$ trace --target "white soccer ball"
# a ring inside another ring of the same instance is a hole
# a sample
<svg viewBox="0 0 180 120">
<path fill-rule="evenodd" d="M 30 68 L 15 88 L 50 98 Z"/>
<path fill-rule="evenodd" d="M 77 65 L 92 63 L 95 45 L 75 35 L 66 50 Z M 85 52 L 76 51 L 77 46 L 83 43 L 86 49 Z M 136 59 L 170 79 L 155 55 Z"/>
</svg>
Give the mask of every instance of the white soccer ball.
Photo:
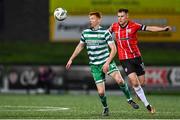
<svg viewBox="0 0 180 120">
<path fill-rule="evenodd" d="M 67 17 L 67 11 L 65 9 L 61 8 L 56 8 L 54 12 L 54 18 L 59 21 L 62 21 L 66 19 Z"/>
</svg>

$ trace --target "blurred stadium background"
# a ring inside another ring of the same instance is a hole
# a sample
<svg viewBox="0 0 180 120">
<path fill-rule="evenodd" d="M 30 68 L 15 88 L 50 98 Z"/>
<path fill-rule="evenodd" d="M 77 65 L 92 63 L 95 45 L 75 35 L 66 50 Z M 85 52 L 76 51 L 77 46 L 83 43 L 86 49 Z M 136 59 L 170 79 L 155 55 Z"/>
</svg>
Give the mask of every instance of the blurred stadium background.
<svg viewBox="0 0 180 120">
<path fill-rule="evenodd" d="M 180 48 L 180 4 L 179 0 L 157 0 L 152 2 L 151 0 L 75 0 L 77 1 L 69 0 L 0 0 L 0 98 L 2 101 L 0 104 L 0 118 L 84 118 L 99 118 L 95 112 L 88 116 L 87 113 L 78 113 L 77 111 L 81 109 L 86 111 L 81 105 L 76 112 L 70 111 L 68 115 L 65 111 L 61 115 L 50 113 L 46 114 L 41 111 L 40 115 L 35 112 L 30 114 L 26 113 L 22 114 L 17 112 L 18 110 L 14 113 L 13 111 L 9 114 L 8 109 L 18 109 L 6 106 L 11 105 L 11 106 L 22 105 L 23 106 L 30 105 L 34 106 L 33 101 L 38 105 L 42 106 L 45 104 L 49 106 L 61 106 L 65 105 L 67 100 L 70 100 L 72 96 L 66 93 L 74 93 L 72 92 L 88 95 L 88 96 L 73 96 L 74 100 L 79 101 L 89 96 L 90 100 L 97 99 L 99 98 L 90 95 L 96 90 L 88 65 L 88 58 L 85 50 L 74 60 L 74 65 L 70 71 L 66 71 L 64 67 L 66 63 L 79 41 L 81 31 L 88 26 L 88 21 L 87 16 L 90 11 L 101 11 L 103 15 L 103 20 L 102 25 L 106 27 L 110 26 L 113 21 L 116 21 L 116 13 L 119 8 L 128 8 L 130 12 L 130 18 L 140 23 L 148 25 L 170 25 L 174 29 L 170 32 L 160 32 L 156 33 L 144 32 L 139 32 L 139 44 L 146 67 L 146 82 L 145 91 L 156 105 L 160 107 L 168 104 L 172 100 L 169 98 L 176 98 L 174 104 L 162 110 L 158 115 L 153 116 L 144 115 L 145 113 L 137 111 L 126 117 L 121 117 L 122 114 L 119 110 L 119 115 L 114 113 L 115 117 L 114 118 L 134 118 L 133 114 L 137 114 L 136 118 L 180 118 L 177 111 L 180 110 L 180 106 L 175 104 L 180 98 L 180 56 L 179 52 Z M 39 93 L 43 93 L 45 89 L 40 89 L 39 82 L 40 68 L 45 69 L 50 68 L 53 75 L 49 84 L 51 84 L 50 91 L 46 91 L 44 92 L 50 95 L 39 97 Z M 55 21 L 53 17 L 53 10 L 58 7 L 65 8 L 68 12 L 68 18 L 62 22 Z M 107 76 L 106 86 L 107 90 L 110 94 L 117 93 L 118 87 L 114 81 Z M 116 56 L 115 59 L 126 81 L 127 79 Z M 99 110 L 102 110 L 98 100 L 96 100 L 96 103 L 89 103 L 86 107 L 93 105 L 93 104 L 97 105 Z M 41 104 L 39 102 L 41 97 L 51 101 L 48 105 L 47 101 Z M 21 97 L 20 93 L 34 94 L 38 96 L 27 96 Z M 62 104 L 49 104 L 52 102 L 58 102 L 58 99 L 63 100 Z M 116 106 L 117 100 L 113 99 L 111 102 L 114 107 Z M 176 108 L 168 113 L 167 109 L 172 106 Z M 11 100 L 20 101 L 18 103 L 10 104 Z M 168 101 L 160 105 L 162 99 Z M 58 95 L 65 95 L 63 96 L 51 96 L 55 94 Z M 31 100 L 32 104 L 29 104 L 28 98 Z M 163 97 L 155 96 L 157 94 Z M 74 105 L 68 107 L 76 107 Z M 169 96 L 163 96 L 165 94 Z M 10 103 L 5 102 L 10 101 Z M 20 104 L 25 102 L 25 104 Z"/>
</svg>

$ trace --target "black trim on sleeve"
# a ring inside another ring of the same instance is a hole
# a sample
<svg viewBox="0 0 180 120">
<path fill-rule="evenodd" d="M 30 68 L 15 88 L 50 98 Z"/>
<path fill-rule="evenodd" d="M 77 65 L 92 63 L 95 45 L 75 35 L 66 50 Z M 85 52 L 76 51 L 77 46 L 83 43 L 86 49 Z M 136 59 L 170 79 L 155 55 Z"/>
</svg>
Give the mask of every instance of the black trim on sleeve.
<svg viewBox="0 0 180 120">
<path fill-rule="evenodd" d="M 142 25 L 140 29 L 140 30 L 145 31 L 146 31 L 146 25 Z"/>
</svg>

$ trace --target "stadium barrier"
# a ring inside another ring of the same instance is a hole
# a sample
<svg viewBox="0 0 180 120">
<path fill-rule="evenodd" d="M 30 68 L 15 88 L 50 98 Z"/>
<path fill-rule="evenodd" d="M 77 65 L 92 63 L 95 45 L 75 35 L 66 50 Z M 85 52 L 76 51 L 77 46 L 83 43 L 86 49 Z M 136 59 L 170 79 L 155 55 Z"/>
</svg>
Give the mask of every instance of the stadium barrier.
<svg viewBox="0 0 180 120">
<path fill-rule="evenodd" d="M 19 91 L 27 91 L 28 94 L 31 90 L 39 92 L 38 91 L 40 87 L 41 89 L 41 86 L 39 86 L 39 68 L 43 66 L 32 66 L 23 65 L 19 66 L 7 66 L 5 67 L 1 66 L 0 69 L 0 88 L 1 92 L 10 92 L 18 90 Z M 91 90 L 95 90 L 96 88 L 88 66 L 73 66 L 70 71 L 65 70 L 64 66 L 44 66 L 52 69 L 54 75 L 51 79 L 49 84 L 51 84 L 50 89 L 50 90 L 54 90 L 59 92 L 63 91 L 76 90 L 83 90 L 87 93 Z M 157 67 L 150 66 L 146 67 L 146 82 L 145 80 L 146 85 L 145 87 L 146 91 L 150 92 L 155 91 L 162 91 L 166 90 L 171 91 L 179 91 L 180 89 L 180 67 Z M 106 76 L 106 88 L 109 90 L 118 90 L 118 86 L 112 78 L 108 76 Z M 121 66 L 119 66 L 119 68 L 122 74 L 123 78 L 127 81 L 127 78 Z"/>
</svg>

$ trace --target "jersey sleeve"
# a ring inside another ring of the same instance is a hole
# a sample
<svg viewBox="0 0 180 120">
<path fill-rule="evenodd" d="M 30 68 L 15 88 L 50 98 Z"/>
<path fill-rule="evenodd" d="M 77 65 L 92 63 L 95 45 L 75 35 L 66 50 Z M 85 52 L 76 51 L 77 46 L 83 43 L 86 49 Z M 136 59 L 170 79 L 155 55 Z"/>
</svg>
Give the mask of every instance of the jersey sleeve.
<svg viewBox="0 0 180 120">
<path fill-rule="evenodd" d="M 85 40 L 83 32 L 81 34 L 80 43 L 85 43 Z"/>
<path fill-rule="evenodd" d="M 137 23 L 135 23 L 135 25 L 137 29 L 138 30 L 142 31 L 146 31 L 146 25 L 141 24 Z"/>
<path fill-rule="evenodd" d="M 107 32 L 105 34 L 105 39 L 108 44 L 114 43 L 114 40 L 112 39 L 112 35 L 108 29 Z"/>
</svg>

